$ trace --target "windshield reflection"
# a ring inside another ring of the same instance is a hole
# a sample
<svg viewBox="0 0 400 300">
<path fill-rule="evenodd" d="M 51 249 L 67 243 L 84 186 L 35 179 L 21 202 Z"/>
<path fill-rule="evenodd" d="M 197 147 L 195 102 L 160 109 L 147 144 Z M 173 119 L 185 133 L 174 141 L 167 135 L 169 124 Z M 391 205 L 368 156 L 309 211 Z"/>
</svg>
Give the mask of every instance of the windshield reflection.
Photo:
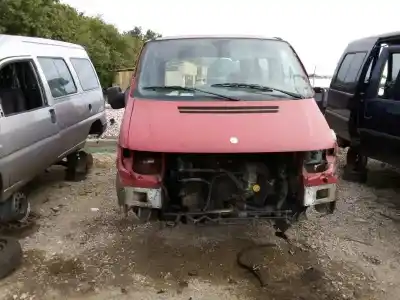
<svg viewBox="0 0 400 300">
<path fill-rule="evenodd" d="M 142 96 L 150 95 L 155 98 L 159 93 L 163 97 L 170 95 L 161 90 L 147 90 L 142 87 L 167 86 L 176 86 L 201 89 L 205 91 L 215 92 L 230 97 L 239 97 L 244 100 L 269 99 L 276 97 L 276 91 L 284 91 L 289 94 L 297 94 L 302 98 L 313 97 L 313 92 L 307 76 L 301 64 L 292 49 L 286 42 L 266 39 L 246 38 L 187 38 L 185 39 L 156 40 L 150 42 L 145 46 L 139 66 L 138 85 L 138 93 Z M 216 91 L 215 85 L 221 83 L 240 83 L 272 87 L 272 90 L 257 91 L 253 89 L 221 89 L 221 87 Z M 184 99 L 189 100 L 204 97 L 204 95 L 194 94 L 189 98 L 186 93 Z M 179 96 L 179 93 L 174 93 L 173 96 Z"/>
</svg>

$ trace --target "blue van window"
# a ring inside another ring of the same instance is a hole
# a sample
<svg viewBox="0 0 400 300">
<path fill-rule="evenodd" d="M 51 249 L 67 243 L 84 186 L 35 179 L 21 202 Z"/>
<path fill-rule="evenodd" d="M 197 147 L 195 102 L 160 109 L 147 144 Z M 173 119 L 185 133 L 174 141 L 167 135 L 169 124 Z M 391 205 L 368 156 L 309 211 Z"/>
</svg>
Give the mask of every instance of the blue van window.
<svg viewBox="0 0 400 300">
<path fill-rule="evenodd" d="M 352 85 L 356 83 L 358 75 L 363 64 L 367 52 L 359 52 L 357 53 L 350 53 L 345 56 L 338 71 L 337 75 L 334 82 L 336 85 L 343 86 Z"/>
</svg>

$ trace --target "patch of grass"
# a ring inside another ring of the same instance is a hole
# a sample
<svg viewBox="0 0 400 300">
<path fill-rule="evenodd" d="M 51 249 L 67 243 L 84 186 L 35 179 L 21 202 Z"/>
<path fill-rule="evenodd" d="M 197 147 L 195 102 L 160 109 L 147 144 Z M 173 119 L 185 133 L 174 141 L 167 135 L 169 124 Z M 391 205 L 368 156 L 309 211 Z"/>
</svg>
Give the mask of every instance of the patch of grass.
<svg viewBox="0 0 400 300">
<path fill-rule="evenodd" d="M 86 146 L 85 149 L 88 153 L 115 153 L 116 151 L 116 145 L 105 145 L 103 146 Z"/>
</svg>

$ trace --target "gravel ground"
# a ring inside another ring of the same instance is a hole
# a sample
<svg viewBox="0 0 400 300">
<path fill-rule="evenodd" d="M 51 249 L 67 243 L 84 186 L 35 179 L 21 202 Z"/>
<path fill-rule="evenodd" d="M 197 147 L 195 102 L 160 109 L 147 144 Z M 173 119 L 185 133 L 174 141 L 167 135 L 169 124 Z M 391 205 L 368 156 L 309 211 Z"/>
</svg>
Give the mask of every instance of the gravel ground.
<svg viewBox="0 0 400 300">
<path fill-rule="evenodd" d="M 122 121 L 123 115 L 125 110 L 124 109 L 114 110 L 107 104 L 106 107 L 106 114 L 108 122 L 108 126 L 107 129 L 101 137 L 101 139 L 106 139 L 118 137 L 120 128 Z"/>
<path fill-rule="evenodd" d="M 393 170 L 376 162 L 369 162 L 372 170 L 368 185 L 340 182 L 338 211 L 333 215 L 300 223 L 289 230 L 290 244 L 277 237 L 269 224 L 208 227 L 179 226 L 175 228 L 167 228 L 159 224 L 137 225 L 132 216 L 125 220 L 117 209 L 114 188 L 114 154 L 110 153 L 95 154 L 95 165 L 88 179 L 77 183 L 64 183 L 62 170 L 55 168 L 32 183 L 31 199 L 38 218 L 31 229 L 17 233 L 24 248 L 24 260 L 20 269 L 11 276 L 0 282 L 0 299 L 193 299 L 238 299 L 321 300 L 325 299 L 398 300 L 400 291 L 399 263 L 400 202 L 396 193 L 400 175 Z M 254 274 L 238 266 L 237 255 L 243 248 L 272 242 L 273 247 L 260 247 L 252 248 L 243 254 L 242 261 L 255 266 L 266 285 L 262 289 Z"/>
</svg>

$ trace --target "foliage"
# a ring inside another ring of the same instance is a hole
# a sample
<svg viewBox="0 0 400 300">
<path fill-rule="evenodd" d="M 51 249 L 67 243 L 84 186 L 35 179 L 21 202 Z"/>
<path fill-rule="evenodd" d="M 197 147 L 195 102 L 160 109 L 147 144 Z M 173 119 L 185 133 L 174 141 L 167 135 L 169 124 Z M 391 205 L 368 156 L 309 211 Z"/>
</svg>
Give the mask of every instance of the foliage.
<svg viewBox="0 0 400 300">
<path fill-rule="evenodd" d="M 133 30 L 124 33 L 120 33 L 115 26 L 106 23 L 99 17 L 88 17 L 79 12 L 71 6 L 63 4 L 58 0 L 0 0 L 0 33 L 16 35 L 35 36 L 70 42 L 79 44 L 85 47 L 89 54 L 95 66 L 103 86 L 109 86 L 112 82 L 113 75 L 111 71 L 118 68 L 131 67 L 135 64 L 137 56 L 145 40 L 152 39 L 160 36 L 159 34 L 151 30 L 144 32 L 141 27 L 134 27 Z"/>
<path fill-rule="evenodd" d="M 144 33 L 141 27 L 136 26 L 131 30 L 126 33 L 132 36 L 132 37 L 136 37 L 142 40 L 149 40 L 161 37 L 161 35 L 149 29 Z"/>
</svg>

